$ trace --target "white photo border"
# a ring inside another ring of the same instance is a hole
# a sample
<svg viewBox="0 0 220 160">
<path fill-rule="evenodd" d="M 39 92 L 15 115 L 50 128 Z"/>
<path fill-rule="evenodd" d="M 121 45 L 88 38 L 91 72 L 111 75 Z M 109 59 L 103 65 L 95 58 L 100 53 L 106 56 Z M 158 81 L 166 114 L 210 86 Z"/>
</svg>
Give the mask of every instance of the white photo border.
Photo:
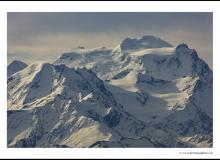
<svg viewBox="0 0 220 160">
<path fill-rule="evenodd" d="M 220 71 L 220 16 L 220 2 L 210 2 L 206 1 L 200 2 L 195 1 L 189 2 L 183 2 L 185 1 L 178 2 L 152 1 L 148 2 L 141 1 L 137 2 L 127 1 L 129 2 L 121 1 L 107 1 L 103 2 L 95 1 L 94 2 L 88 1 L 82 1 L 72 2 L 68 1 L 64 2 L 60 1 L 30 2 L 20 1 L 22 2 L 15 1 L 8 2 L 0 1 L 0 55 L 0 66 L 1 70 L 0 75 L 0 147 L 0 158 L 220 158 L 220 115 L 220 104 L 218 92 L 220 88 L 220 75 L 218 75 L 218 71 Z M 20 148 L 7 148 L 7 12 L 213 12 L 213 73 L 214 77 L 213 86 L 213 115 L 214 119 L 213 122 L 214 131 L 213 148 L 101 148 L 97 149 L 93 148 Z"/>
</svg>

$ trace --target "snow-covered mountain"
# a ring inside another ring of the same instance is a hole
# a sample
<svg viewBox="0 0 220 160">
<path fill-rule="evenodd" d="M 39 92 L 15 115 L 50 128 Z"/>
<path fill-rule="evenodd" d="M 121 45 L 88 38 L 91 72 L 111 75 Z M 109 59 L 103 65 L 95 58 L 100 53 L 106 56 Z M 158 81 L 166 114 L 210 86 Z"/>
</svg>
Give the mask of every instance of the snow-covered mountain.
<svg viewBox="0 0 220 160">
<path fill-rule="evenodd" d="M 21 61 L 15 60 L 11 62 L 7 67 L 7 75 L 8 77 L 17 72 L 27 67 L 27 64 Z"/>
<path fill-rule="evenodd" d="M 8 77 L 8 147 L 212 147 L 212 126 L 213 122 L 212 113 L 213 81 L 212 72 L 206 63 L 200 58 L 195 50 L 190 48 L 185 44 L 181 44 L 176 47 L 159 38 L 151 36 L 143 36 L 142 38 L 136 39 L 127 38 L 113 49 L 108 49 L 104 47 L 89 49 L 80 48 L 70 53 L 64 53 L 53 64 L 45 63 L 35 63 Z"/>
<path fill-rule="evenodd" d="M 8 139 L 9 146 L 24 147 L 29 147 L 40 146 L 45 147 L 50 146 L 65 145 L 71 147 L 86 147 L 94 143 L 99 140 L 104 140 L 117 139 L 121 137 L 138 137 L 139 131 L 144 128 L 144 123 L 137 120 L 122 109 L 122 106 L 117 103 L 112 95 L 105 87 L 102 80 L 98 79 L 92 71 L 84 69 L 71 69 L 62 64 L 57 66 L 45 63 L 41 64 L 36 63 L 29 66 L 25 69 L 11 76 L 8 80 L 9 99 L 8 102 L 8 117 L 9 121 L 8 126 Z"/>
</svg>

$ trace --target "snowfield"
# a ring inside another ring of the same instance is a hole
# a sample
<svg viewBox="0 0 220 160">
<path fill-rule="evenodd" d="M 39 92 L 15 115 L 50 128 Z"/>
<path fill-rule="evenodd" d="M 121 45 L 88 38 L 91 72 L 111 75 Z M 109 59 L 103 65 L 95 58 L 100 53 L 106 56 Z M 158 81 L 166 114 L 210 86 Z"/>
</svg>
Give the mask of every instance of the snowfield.
<svg viewBox="0 0 220 160">
<path fill-rule="evenodd" d="M 79 48 L 69 53 L 63 53 L 53 64 L 45 63 L 34 63 L 28 66 L 24 63 L 19 61 L 12 62 L 8 67 L 8 147 L 152 147 L 166 148 L 183 147 L 203 147 L 207 148 L 213 146 L 213 99 L 213 74 L 208 65 L 200 58 L 195 50 L 190 48 L 185 44 L 181 44 L 175 47 L 162 39 L 152 36 L 144 36 L 138 39 L 127 38 L 114 48 L 110 49 L 103 47 L 91 49 Z"/>
</svg>

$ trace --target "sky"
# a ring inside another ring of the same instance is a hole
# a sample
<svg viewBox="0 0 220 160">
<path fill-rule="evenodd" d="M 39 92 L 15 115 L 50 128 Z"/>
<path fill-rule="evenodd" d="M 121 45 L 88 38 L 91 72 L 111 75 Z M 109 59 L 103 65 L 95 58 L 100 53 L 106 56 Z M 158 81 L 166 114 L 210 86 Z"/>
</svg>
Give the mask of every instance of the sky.
<svg viewBox="0 0 220 160">
<path fill-rule="evenodd" d="M 83 46 L 87 48 L 105 47 L 112 48 L 116 47 L 123 39 L 128 37 L 133 38 L 138 38 L 147 35 L 151 35 L 159 37 L 175 46 L 181 43 L 186 43 L 191 48 L 196 49 L 200 57 L 207 62 L 212 69 L 213 59 L 213 14 L 209 12 L 157 12 L 89 12 L 37 12 L 8 12 L 8 29 L 7 33 L 8 37 L 8 64 L 13 60 L 21 60 L 29 64 L 38 61 L 45 61 L 52 62 L 56 60 L 62 53 L 70 51 L 79 46 Z"/>
</svg>

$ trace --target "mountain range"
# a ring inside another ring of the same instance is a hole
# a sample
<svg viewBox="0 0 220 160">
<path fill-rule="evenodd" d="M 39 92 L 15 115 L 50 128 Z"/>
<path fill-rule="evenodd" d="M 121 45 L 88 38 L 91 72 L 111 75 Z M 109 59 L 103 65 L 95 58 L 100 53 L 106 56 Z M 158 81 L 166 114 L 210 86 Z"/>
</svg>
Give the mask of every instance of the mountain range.
<svg viewBox="0 0 220 160">
<path fill-rule="evenodd" d="M 91 49 L 80 47 L 68 53 L 63 53 L 52 63 L 35 63 L 28 65 L 20 61 L 14 61 L 8 65 L 8 147 L 119 147 L 146 147 L 155 148 L 203 147 L 207 148 L 213 146 L 213 74 L 206 62 L 202 60 L 194 49 L 190 49 L 187 44 L 180 44 L 175 46 L 157 37 L 147 35 L 140 38 L 126 38 L 119 45 L 112 49 L 102 47 Z"/>
</svg>

